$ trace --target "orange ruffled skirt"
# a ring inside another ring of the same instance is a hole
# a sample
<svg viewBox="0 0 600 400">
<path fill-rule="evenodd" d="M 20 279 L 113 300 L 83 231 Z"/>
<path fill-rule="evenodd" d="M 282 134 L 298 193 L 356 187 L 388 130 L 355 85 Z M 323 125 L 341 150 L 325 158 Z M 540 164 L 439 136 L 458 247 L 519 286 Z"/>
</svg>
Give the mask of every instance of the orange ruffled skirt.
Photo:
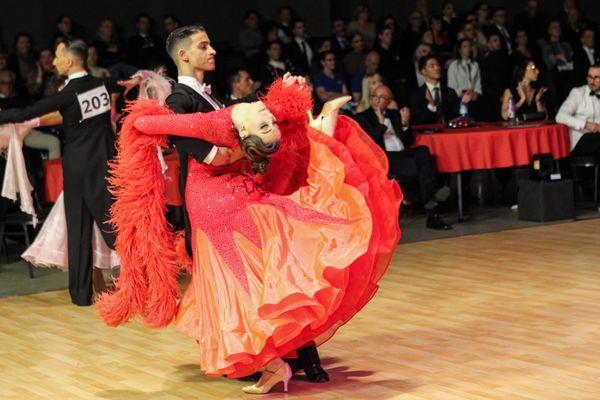
<svg viewBox="0 0 600 400">
<path fill-rule="evenodd" d="M 177 328 L 197 341 L 200 346 L 200 366 L 209 375 L 226 375 L 231 378 L 242 377 L 257 371 L 273 359 L 293 355 L 295 350 L 312 341 L 320 344 L 327 340 L 373 297 L 400 238 L 398 215 L 402 195 L 397 184 L 387 178 L 388 165 L 384 152 L 349 118 L 339 117 L 336 132 L 333 139 L 309 127 L 310 154 L 307 185 L 286 198 L 303 208 L 330 217 L 329 221 L 291 216 L 284 207 L 258 202 L 248 202 L 248 211 L 260 237 L 259 244 L 234 230 L 233 235 L 235 246 L 243 262 L 246 279 L 245 285 L 227 264 L 205 232 L 199 228 L 194 229 L 192 279 L 180 302 L 175 322 Z"/>
</svg>

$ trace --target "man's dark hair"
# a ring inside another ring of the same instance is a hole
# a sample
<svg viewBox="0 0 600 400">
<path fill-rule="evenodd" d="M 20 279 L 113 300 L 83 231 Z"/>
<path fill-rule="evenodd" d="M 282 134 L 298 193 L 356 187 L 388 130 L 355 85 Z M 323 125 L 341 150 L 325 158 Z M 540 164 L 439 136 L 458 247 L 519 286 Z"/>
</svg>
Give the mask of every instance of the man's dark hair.
<svg viewBox="0 0 600 400">
<path fill-rule="evenodd" d="M 489 15 L 493 18 L 497 12 L 502 11 L 504 11 L 506 14 L 506 8 L 501 6 L 500 6 L 492 9 Z"/>
<path fill-rule="evenodd" d="M 80 59 L 85 67 L 87 64 L 88 46 L 82 39 L 76 39 L 71 41 L 65 40 L 61 41 L 65 46 L 65 50 L 76 57 Z"/>
<path fill-rule="evenodd" d="M 165 14 L 163 17 L 163 21 L 169 19 L 170 19 L 177 23 L 177 24 L 181 24 L 180 20 L 174 15 L 172 14 Z"/>
<path fill-rule="evenodd" d="M 579 35 L 580 40 L 581 39 L 587 31 L 591 31 L 595 35 L 596 33 L 594 28 L 590 26 L 586 26 L 586 27 L 582 29 Z"/>
<path fill-rule="evenodd" d="M 72 22 L 72 17 L 68 14 L 62 14 L 57 18 L 56 22 L 57 24 L 63 22 L 61 21 L 65 18 L 69 18 Z"/>
<path fill-rule="evenodd" d="M 145 18 L 147 18 L 151 23 L 152 21 L 152 20 L 150 16 L 146 13 L 141 13 L 137 15 L 135 20 L 137 25 L 138 22 L 139 24 L 140 19 Z"/>
<path fill-rule="evenodd" d="M 418 61 L 418 65 L 419 71 L 423 70 L 429 60 L 433 59 L 439 62 L 438 58 L 434 55 L 432 54 L 421 57 Z"/>
<path fill-rule="evenodd" d="M 29 32 L 25 32 L 23 31 L 17 33 L 14 38 L 13 46 L 16 48 L 17 43 L 20 38 L 23 37 L 27 37 L 29 40 L 33 49 L 34 40 L 33 42 L 33 37 Z"/>
<path fill-rule="evenodd" d="M 201 25 L 190 25 L 188 26 L 180 27 L 171 32 L 167 38 L 166 43 L 166 51 L 175 62 L 176 58 L 176 54 L 175 53 L 179 44 L 194 34 L 200 32 L 206 32 L 205 28 Z"/>
<path fill-rule="evenodd" d="M 590 68 L 595 68 L 593 69 L 600 68 L 600 63 L 596 63 L 592 65 L 591 64 Z"/>
<path fill-rule="evenodd" d="M 251 9 L 252 10 L 247 10 L 244 14 L 244 20 L 248 19 L 252 14 L 256 14 L 257 18 L 261 19 L 260 18 L 260 15 L 257 10 Z"/>
</svg>

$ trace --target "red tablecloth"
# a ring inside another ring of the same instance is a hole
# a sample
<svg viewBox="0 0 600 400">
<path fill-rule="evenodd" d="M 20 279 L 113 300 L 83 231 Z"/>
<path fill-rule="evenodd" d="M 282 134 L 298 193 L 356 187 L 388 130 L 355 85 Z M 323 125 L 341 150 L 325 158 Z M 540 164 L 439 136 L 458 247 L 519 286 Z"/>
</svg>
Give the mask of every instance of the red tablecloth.
<svg viewBox="0 0 600 400">
<path fill-rule="evenodd" d="M 550 153 L 557 159 L 568 156 L 570 151 L 568 128 L 563 125 L 552 123 L 541 123 L 509 128 L 505 125 L 489 124 L 475 128 L 461 129 L 455 129 L 444 128 L 442 132 L 430 133 L 416 133 L 414 146 L 422 145 L 427 146 L 436 160 L 438 171 L 443 172 L 456 172 L 468 170 L 489 169 L 526 165 L 530 163 L 532 155 L 540 153 Z M 413 127 L 417 131 L 424 128 L 435 127 L 430 125 Z"/>
<path fill-rule="evenodd" d="M 48 160 L 44 164 L 44 174 L 45 178 L 44 187 L 44 197 L 46 202 L 55 202 L 63 189 L 62 163 L 62 159 Z M 168 167 L 166 174 L 166 187 L 165 191 L 168 205 L 179 206 L 183 204 L 179 189 L 179 165 L 176 153 L 165 156 L 165 160 Z"/>
</svg>

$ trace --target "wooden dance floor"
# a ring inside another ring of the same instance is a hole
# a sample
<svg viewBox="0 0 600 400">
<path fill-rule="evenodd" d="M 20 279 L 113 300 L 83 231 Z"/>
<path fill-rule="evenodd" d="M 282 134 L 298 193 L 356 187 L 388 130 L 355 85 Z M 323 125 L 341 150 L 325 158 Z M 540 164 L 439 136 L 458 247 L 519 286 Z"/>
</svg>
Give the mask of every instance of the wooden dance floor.
<svg viewBox="0 0 600 400">
<path fill-rule="evenodd" d="M 443 400 L 494 399 L 579 400 L 600 399 L 600 219 L 458 238 L 401 245 L 377 296 L 355 319 L 320 349 L 324 364 L 332 376 L 329 384 L 311 384 L 299 377 L 292 381 L 288 396 L 277 390 L 267 398 L 328 399 L 426 399 Z M 172 329 L 153 331 L 136 322 L 117 329 L 107 328 L 100 323 L 93 308 L 78 308 L 69 304 L 66 290 L 0 300 L 0 399 L 105 399 L 124 400 L 229 399 L 250 398 L 240 392 L 244 382 L 202 376 L 197 366 L 196 343 Z"/>
</svg>

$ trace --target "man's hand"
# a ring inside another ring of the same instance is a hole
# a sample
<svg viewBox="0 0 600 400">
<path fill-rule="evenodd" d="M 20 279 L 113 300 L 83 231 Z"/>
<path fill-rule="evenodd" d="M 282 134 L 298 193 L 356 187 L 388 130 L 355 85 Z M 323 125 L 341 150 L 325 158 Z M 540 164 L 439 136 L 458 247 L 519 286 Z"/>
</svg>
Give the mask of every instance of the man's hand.
<svg viewBox="0 0 600 400">
<path fill-rule="evenodd" d="M 401 118 L 401 122 L 402 126 L 406 127 L 410 125 L 410 109 L 407 107 L 403 107 L 400 111 Z"/>
<path fill-rule="evenodd" d="M 468 90 L 462 95 L 462 99 L 461 97 L 462 102 L 466 104 L 473 100 L 474 92 L 475 91 L 469 90 Z"/>
<path fill-rule="evenodd" d="M 126 95 L 130 90 L 139 85 L 142 81 L 142 77 L 140 76 L 136 76 L 128 80 L 122 81 L 124 80 L 117 81 L 117 84 L 121 86 L 125 87 L 124 95 Z"/>
<path fill-rule="evenodd" d="M 598 123 L 590 122 L 586 122 L 585 129 L 590 132 L 600 132 L 600 124 Z"/>
</svg>

